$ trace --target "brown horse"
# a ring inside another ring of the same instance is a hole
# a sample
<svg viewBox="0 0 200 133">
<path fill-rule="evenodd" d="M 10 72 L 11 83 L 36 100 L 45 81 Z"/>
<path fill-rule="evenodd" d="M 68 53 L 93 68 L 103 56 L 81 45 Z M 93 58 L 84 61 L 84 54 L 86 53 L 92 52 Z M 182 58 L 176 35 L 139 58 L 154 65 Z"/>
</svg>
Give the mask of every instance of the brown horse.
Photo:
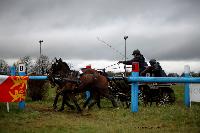
<svg viewBox="0 0 200 133">
<path fill-rule="evenodd" d="M 78 83 L 72 82 L 66 82 L 64 78 L 70 78 L 72 81 L 72 78 L 77 77 L 72 72 L 67 64 L 68 63 L 62 62 L 62 59 L 57 60 L 56 58 L 56 62 L 53 63 L 49 71 L 48 72 L 48 78 L 53 88 L 54 87 L 57 85 L 58 85 L 58 87 L 56 91 L 56 95 L 54 99 L 54 103 L 53 106 L 55 110 L 57 107 L 57 102 L 60 95 L 64 96 L 63 97 L 62 105 L 60 111 L 64 110 L 64 104 L 65 104 L 72 109 L 74 109 L 74 106 L 68 103 L 70 102 L 67 102 L 71 99 L 74 103 L 76 106 L 78 111 L 80 112 L 82 111 L 80 107 L 77 102 L 77 100 L 73 91 L 77 84 Z"/>
<path fill-rule="evenodd" d="M 81 75 L 79 83 L 77 82 L 76 77 L 70 77 L 69 71 L 65 71 L 69 69 L 67 69 L 65 68 L 67 64 L 60 59 L 55 61 L 57 62 L 53 64 L 51 70 L 52 71 L 51 73 L 58 76 L 62 77 L 62 81 L 59 83 L 57 82 L 56 84 L 60 84 L 61 91 L 64 95 L 63 96 L 63 101 L 62 105 L 64 105 L 65 100 L 66 96 L 67 93 L 71 92 L 72 94 L 77 93 L 84 92 L 88 90 L 90 91 L 91 95 L 87 101 L 85 103 L 83 107 L 85 108 L 88 104 L 89 104 L 89 107 L 92 107 L 96 102 L 99 107 L 100 107 L 100 96 L 106 97 L 106 98 L 110 99 L 114 107 L 117 107 L 117 104 L 113 96 L 109 93 L 108 84 L 107 78 L 99 74 L 96 70 L 92 69 L 86 69 L 82 70 L 83 72 L 83 74 Z M 51 78 L 54 76 L 49 76 L 50 79 L 51 77 L 50 81 L 55 83 L 56 80 L 53 80 L 56 78 Z M 73 87 L 69 87 L 69 84 L 74 85 Z M 92 102 L 88 103 L 91 99 L 93 100 Z M 65 75 L 65 77 L 64 78 L 60 75 Z M 77 108 L 79 107 L 76 104 Z M 54 99 L 54 103 L 55 105 L 55 101 Z M 75 100 L 74 103 L 76 103 Z"/>
<path fill-rule="evenodd" d="M 81 84 L 79 84 L 78 89 L 79 90 L 84 90 L 89 89 L 91 96 L 90 98 L 91 100 L 93 95 L 93 101 L 90 103 L 89 108 L 93 106 L 96 102 L 99 107 L 100 107 L 100 97 L 102 96 L 109 99 L 112 103 L 114 107 L 117 107 L 117 104 L 115 100 L 113 95 L 110 94 L 110 91 L 108 87 L 108 81 L 106 77 L 102 75 L 99 74 L 99 72 L 93 69 L 89 68 L 82 70 L 83 72 L 82 76 L 80 78 Z M 84 105 L 84 107 L 86 107 L 89 101 L 88 99 Z"/>
</svg>

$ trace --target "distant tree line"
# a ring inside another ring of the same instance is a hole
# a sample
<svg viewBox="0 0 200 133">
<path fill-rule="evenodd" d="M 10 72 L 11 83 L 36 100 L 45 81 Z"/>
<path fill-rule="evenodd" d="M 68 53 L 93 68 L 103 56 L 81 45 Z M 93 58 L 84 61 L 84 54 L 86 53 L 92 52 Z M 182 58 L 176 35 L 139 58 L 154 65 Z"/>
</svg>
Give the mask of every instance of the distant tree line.
<svg viewBox="0 0 200 133">
<path fill-rule="evenodd" d="M 44 75 L 46 74 L 48 69 L 51 65 L 51 62 L 48 56 L 42 55 L 40 57 L 35 60 L 29 56 L 25 56 L 20 58 L 15 62 L 14 61 L 13 66 L 15 66 L 16 70 L 16 72 L 18 72 L 18 66 L 20 63 L 25 64 L 26 70 L 25 68 L 25 73 L 27 74 L 34 73 L 38 75 Z M 6 59 L 0 59 L 0 75 L 10 75 L 10 69 L 8 63 L 4 60 Z M 17 75 L 17 73 L 15 74 Z"/>
<path fill-rule="evenodd" d="M 8 64 L 4 59 L 0 59 L 0 75 L 9 75 L 10 71 L 9 73 L 9 68 Z"/>
<path fill-rule="evenodd" d="M 166 76 L 171 77 L 183 77 L 184 75 L 184 73 L 180 74 L 180 75 L 176 73 L 170 73 Z M 193 77 L 200 77 L 200 72 L 190 72 L 190 76 Z"/>
<path fill-rule="evenodd" d="M 16 69 L 16 73 L 18 70 L 18 65 L 21 63 L 25 64 L 26 70 L 25 69 L 26 74 L 35 73 L 37 75 L 44 75 L 48 72 L 47 71 L 51 66 L 51 62 L 48 56 L 44 55 L 41 55 L 40 57 L 35 60 L 29 56 L 26 56 L 22 57 L 15 62 L 13 63 L 13 67 L 14 65 Z M 0 59 L 0 75 L 10 75 L 10 69 L 8 64 L 4 59 Z M 108 71 L 108 76 L 123 76 L 123 73 L 121 72 L 115 73 L 111 71 Z M 183 77 L 184 75 L 184 73 L 180 74 L 180 75 L 177 73 L 170 73 L 166 76 L 171 77 Z M 193 77 L 200 77 L 200 72 L 192 72 L 189 74 Z M 72 66 L 74 65 L 70 64 L 69 63 L 70 67 L 74 67 Z M 127 74 L 130 75 L 130 73 Z"/>
</svg>

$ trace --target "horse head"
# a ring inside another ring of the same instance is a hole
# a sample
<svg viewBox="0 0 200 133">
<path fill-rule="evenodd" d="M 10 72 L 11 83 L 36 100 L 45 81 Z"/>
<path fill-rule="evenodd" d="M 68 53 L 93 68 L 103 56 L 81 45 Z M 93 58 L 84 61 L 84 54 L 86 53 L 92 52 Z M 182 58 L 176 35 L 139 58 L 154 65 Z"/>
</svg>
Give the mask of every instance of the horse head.
<svg viewBox="0 0 200 133">
<path fill-rule="evenodd" d="M 70 72 L 71 72 L 70 68 L 66 62 L 63 62 L 61 58 L 57 60 L 56 57 L 54 62 L 53 62 L 51 67 L 48 71 L 48 78 L 50 82 L 52 85 L 53 86 L 55 86 L 56 83 L 55 82 L 56 80 L 54 79 L 59 78 L 63 78 L 67 77 Z"/>
<path fill-rule="evenodd" d="M 63 62 L 61 58 L 58 60 L 56 60 L 56 63 L 57 71 L 60 71 L 60 73 L 67 73 L 71 71 L 69 65 L 65 62 Z"/>
<path fill-rule="evenodd" d="M 53 62 L 50 69 L 47 71 L 48 78 L 52 87 L 55 87 L 56 85 L 55 81 L 55 77 L 56 77 L 58 73 L 57 72 L 57 68 L 58 70 L 57 65 L 58 65 L 57 62 Z"/>
</svg>

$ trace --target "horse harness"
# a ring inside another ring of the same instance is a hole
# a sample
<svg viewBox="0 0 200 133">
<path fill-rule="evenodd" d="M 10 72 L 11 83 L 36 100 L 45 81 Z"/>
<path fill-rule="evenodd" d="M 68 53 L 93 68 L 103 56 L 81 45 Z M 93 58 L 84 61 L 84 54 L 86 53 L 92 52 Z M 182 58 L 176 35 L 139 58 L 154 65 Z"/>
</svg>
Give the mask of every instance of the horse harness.
<svg viewBox="0 0 200 133">
<path fill-rule="evenodd" d="M 86 76 L 93 76 L 95 81 L 96 80 L 97 80 L 100 74 L 95 72 L 96 73 L 87 73 L 88 70 L 87 70 L 82 74 L 81 73 L 80 77 L 84 76 L 88 77 Z"/>
</svg>

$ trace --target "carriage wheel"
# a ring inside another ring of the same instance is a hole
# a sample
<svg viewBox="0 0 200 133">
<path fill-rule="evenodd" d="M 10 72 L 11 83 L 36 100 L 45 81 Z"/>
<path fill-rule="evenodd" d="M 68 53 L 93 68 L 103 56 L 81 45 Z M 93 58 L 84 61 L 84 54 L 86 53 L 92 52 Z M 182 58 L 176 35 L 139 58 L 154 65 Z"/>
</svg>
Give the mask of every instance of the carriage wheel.
<svg viewBox="0 0 200 133">
<path fill-rule="evenodd" d="M 142 105 L 144 104 L 144 96 L 142 90 L 140 93 L 139 91 L 138 99 L 138 103 Z"/>
<path fill-rule="evenodd" d="M 159 104 L 159 105 L 163 105 L 169 103 L 170 99 L 169 101 L 170 97 L 169 94 L 165 92 L 164 92 L 161 97 Z"/>
<path fill-rule="evenodd" d="M 159 105 L 171 104 L 175 102 L 175 95 L 173 90 L 171 89 L 173 88 L 161 88 L 164 90 L 161 90 L 161 93 Z"/>
<path fill-rule="evenodd" d="M 139 88 L 138 101 L 139 105 L 145 105 L 145 103 L 147 102 L 146 99 L 147 101 L 146 97 L 147 99 L 147 94 L 145 93 L 147 89 L 148 91 L 149 87 L 147 86 L 140 86 Z"/>
</svg>

